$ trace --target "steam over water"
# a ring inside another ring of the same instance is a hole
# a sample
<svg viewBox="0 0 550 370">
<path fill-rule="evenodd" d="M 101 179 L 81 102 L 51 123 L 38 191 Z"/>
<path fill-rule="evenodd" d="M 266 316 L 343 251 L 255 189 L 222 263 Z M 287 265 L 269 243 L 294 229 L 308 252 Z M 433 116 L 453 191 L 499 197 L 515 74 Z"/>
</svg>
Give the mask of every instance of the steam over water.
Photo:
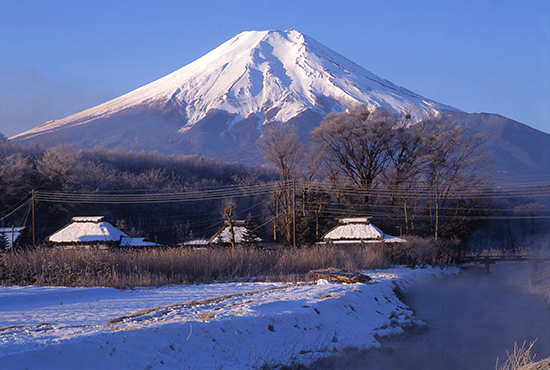
<svg viewBox="0 0 550 370">
<path fill-rule="evenodd" d="M 501 264 L 492 267 L 490 275 L 477 268 L 465 271 L 460 276 L 438 281 L 428 281 L 413 288 L 405 294 L 405 301 L 415 312 L 417 316 L 428 324 L 428 330 L 418 333 L 414 333 L 384 343 L 382 349 L 370 350 L 349 350 L 339 356 L 319 361 L 312 365 L 311 369 L 350 369 L 365 370 L 369 369 L 416 370 L 494 370 L 497 357 L 501 365 L 507 358 L 506 351 L 512 352 L 515 341 L 521 346 L 525 340 L 528 346 L 531 341 L 537 340 L 533 348 L 537 359 L 550 358 L 550 305 L 540 298 L 511 287 L 510 282 L 516 285 L 527 282 L 533 273 L 532 267 L 527 264 Z"/>
</svg>

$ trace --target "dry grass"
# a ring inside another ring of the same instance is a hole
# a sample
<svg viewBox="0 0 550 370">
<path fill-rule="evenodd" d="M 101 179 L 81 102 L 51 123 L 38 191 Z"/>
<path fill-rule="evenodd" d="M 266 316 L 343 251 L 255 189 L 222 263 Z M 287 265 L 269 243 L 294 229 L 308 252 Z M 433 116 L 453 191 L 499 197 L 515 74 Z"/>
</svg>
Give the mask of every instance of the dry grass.
<svg viewBox="0 0 550 370">
<path fill-rule="evenodd" d="M 548 263 L 545 263 L 543 267 L 539 267 L 538 272 L 534 272 L 529 274 L 527 283 L 522 284 L 520 287 L 529 293 L 534 294 L 538 296 L 550 305 L 550 267 Z"/>
<path fill-rule="evenodd" d="M 43 248 L 15 253 L 4 253 L 0 255 L 0 285 L 85 286 L 131 287 L 138 286 L 158 286 L 172 284 L 199 283 L 233 280 L 295 280 L 304 279 L 309 271 L 331 267 L 352 270 L 389 267 L 388 259 L 383 248 L 374 246 L 363 247 L 359 246 L 342 248 L 323 246 L 317 246 L 309 248 L 284 249 L 177 249 L 123 250 L 63 250 Z"/>
<path fill-rule="evenodd" d="M 529 248 L 520 247 L 522 248 L 508 249 L 493 249 L 474 251 L 467 252 L 467 256 L 477 257 L 480 256 L 491 256 L 496 257 L 513 255 L 514 256 L 534 255 L 541 254 L 540 251 L 541 250 Z"/>
<path fill-rule="evenodd" d="M 525 341 L 521 347 L 519 347 L 517 341 L 514 345 L 514 350 L 511 354 L 507 351 L 508 358 L 499 368 L 498 363 L 498 358 L 495 368 L 498 370 L 517 370 L 521 368 L 534 362 L 535 358 L 535 354 L 532 353 L 532 348 L 536 341 L 536 339 L 527 346 Z"/>
<path fill-rule="evenodd" d="M 393 246 L 382 244 L 322 246 L 270 249 L 256 248 L 158 249 L 136 250 L 93 250 L 75 249 L 67 250 L 44 248 L 24 251 L 0 253 L 0 285 L 85 286 L 131 287 L 138 286 L 159 286 L 172 284 L 207 283 L 232 280 L 291 281 L 307 279 L 311 270 L 332 268 L 353 271 L 368 269 L 386 268 L 393 264 L 421 265 L 450 263 L 454 260 L 455 242 L 416 238 L 411 238 L 407 243 Z"/>
<path fill-rule="evenodd" d="M 515 273 L 506 275 L 505 283 L 512 289 L 522 291 L 538 297 L 547 304 L 550 305 L 550 262 L 539 263 L 537 271 L 534 268 L 533 263 L 525 263 L 521 264 L 515 269 Z"/>
<path fill-rule="evenodd" d="M 431 238 L 425 238 L 411 236 L 407 238 L 407 243 L 401 244 L 396 244 L 389 247 L 389 252 L 392 262 L 411 266 L 420 265 L 439 265 L 452 263 L 456 262 L 458 241 L 454 240 L 439 239 L 437 241 Z"/>
</svg>

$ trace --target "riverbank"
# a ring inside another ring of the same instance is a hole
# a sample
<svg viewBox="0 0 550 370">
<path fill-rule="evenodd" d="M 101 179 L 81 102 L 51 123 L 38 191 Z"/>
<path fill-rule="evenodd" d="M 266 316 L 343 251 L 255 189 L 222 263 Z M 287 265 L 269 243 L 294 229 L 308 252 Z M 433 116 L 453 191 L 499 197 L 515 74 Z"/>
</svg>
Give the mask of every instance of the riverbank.
<svg viewBox="0 0 550 370">
<path fill-rule="evenodd" d="M 457 269 L 429 268 L 422 269 L 397 268 L 365 272 L 373 278 L 372 282 L 357 284 L 339 284 L 321 280 L 311 283 L 225 283 L 118 290 L 110 288 L 10 287 L 0 287 L 0 361 L 3 369 L 137 369 L 230 369 L 267 368 L 296 363 L 306 364 L 351 346 L 366 348 L 379 347 L 383 338 L 403 333 L 405 328 L 421 325 L 411 310 L 400 299 L 397 287 L 409 289 L 424 280 L 433 281 L 458 273 Z"/>
<path fill-rule="evenodd" d="M 369 350 L 360 350 L 348 349 L 343 355 L 318 361 L 308 369 L 323 370 L 343 368 L 354 370 L 383 370 L 387 369 L 414 370 L 418 369 L 431 370 L 474 370 L 494 370 L 498 358 L 501 365 L 507 358 L 507 352 L 512 352 L 516 341 L 520 346 L 524 341 L 528 343 L 537 340 L 532 349 L 537 359 L 550 358 L 550 307 L 545 300 L 534 294 L 528 293 L 523 286 L 534 278 L 533 272 L 527 264 L 508 263 L 495 266 L 490 274 L 485 274 L 482 268 L 469 268 L 459 275 L 440 280 L 415 284 L 404 293 L 404 301 L 415 313 L 415 317 L 427 322 L 427 331 L 406 335 L 394 340 L 385 341 L 381 349 Z"/>
</svg>

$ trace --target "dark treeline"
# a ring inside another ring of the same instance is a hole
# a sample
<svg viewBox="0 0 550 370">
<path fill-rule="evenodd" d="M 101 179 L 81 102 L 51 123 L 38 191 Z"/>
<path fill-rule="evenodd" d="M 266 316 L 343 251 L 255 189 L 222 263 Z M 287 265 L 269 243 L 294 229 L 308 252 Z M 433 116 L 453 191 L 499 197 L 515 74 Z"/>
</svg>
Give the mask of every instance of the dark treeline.
<svg viewBox="0 0 550 370">
<path fill-rule="evenodd" d="M 249 169 L 239 164 L 231 164 L 196 156 L 167 156 L 154 152 L 136 152 L 119 149 L 98 148 L 91 150 L 80 150 L 65 144 L 49 147 L 32 146 L 28 147 L 17 146 L 2 138 L 0 142 L 0 217 L 4 217 L 21 205 L 20 209 L 0 222 L 0 226 L 8 227 L 27 224 L 27 234 L 30 230 L 30 195 L 33 190 L 107 194 L 146 193 L 174 193 L 216 189 L 242 183 L 267 183 L 275 178 L 268 170 Z M 100 204 L 45 202 L 36 202 L 36 239 L 40 241 L 70 221 L 71 217 L 78 215 L 103 215 L 111 222 L 131 235 L 146 237 L 151 240 L 173 245 L 193 237 L 210 236 L 216 232 L 223 222 L 218 199 L 194 202 L 139 204 Z M 249 214 L 239 211 L 245 207 L 249 208 L 249 212 L 260 219 L 264 208 L 254 207 L 258 200 L 255 196 L 242 200 L 242 206 L 237 214 L 244 219 Z M 30 236 L 26 235 L 24 242 L 29 243 Z"/>
<path fill-rule="evenodd" d="M 79 202 L 77 196 L 70 201 L 61 202 L 43 197 L 36 204 L 36 237 L 37 243 L 70 221 L 72 216 L 101 215 L 132 236 L 141 236 L 162 244 L 173 245 L 195 238 L 207 238 L 215 234 L 225 221 L 248 219 L 263 240 L 302 245 L 312 245 L 342 217 L 371 217 L 373 223 L 390 235 L 413 235 L 432 238 L 457 239 L 461 249 L 468 243 L 473 247 L 509 248 L 532 247 L 529 241 L 544 240 L 550 227 L 548 206 L 538 198 L 520 197 L 513 187 L 507 192 L 496 193 L 491 178 L 491 165 L 482 144 L 484 138 L 467 136 L 462 128 L 440 116 L 414 123 L 410 116 L 396 116 L 384 111 L 369 112 L 365 107 L 330 116 L 307 138 L 301 137 L 292 126 L 274 124 L 264 128 L 258 144 L 270 168 L 251 168 L 196 156 L 167 156 L 154 152 L 135 152 L 122 149 L 105 149 L 81 150 L 69 145 L 46 147 L 35 145 L 22 147 L 11 144 L 4 137 L 0 142 L 0 227 L 27 225 L 27 234 L 20 242 L 29 244 L 30 218 L 30 195 L 33 190 L 69 194 L 163 194 L 198 194 L 214 191 L 218 196 L 163 203 L 152 202 L 108 204 Z M 531 190 L 532 195 L 548 194 L 548 188 Z M 231 189 L 244 189 L 237 197 Z"/>
</svg>

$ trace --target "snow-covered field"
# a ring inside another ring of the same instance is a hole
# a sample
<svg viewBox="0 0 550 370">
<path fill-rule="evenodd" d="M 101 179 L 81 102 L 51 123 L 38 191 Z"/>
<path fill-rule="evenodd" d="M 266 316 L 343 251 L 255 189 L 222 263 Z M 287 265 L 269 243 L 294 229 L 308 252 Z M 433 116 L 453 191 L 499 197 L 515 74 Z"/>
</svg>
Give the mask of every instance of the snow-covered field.
<svg viewBox="0 0 550 370">
<path fill-rule="evenodd" d="M 415 320 L 413 312 L 399 300 L 394 291 L 396 285 L 403 289 L 421 279 L 436 278 L 458 273 L 458 269 L 417 269 L 396 268 L 388 270 L 366 271 L 373 279 L 372 283 L 338 284 L 321 280 L 311 283 L 226 283 L 119 290 L 107 288 L 13 287 L 0 287 L 0 369 L 247 369 L 276 364 L 305 363 L 347 347 L 378 347 L 377 338 L 401 333 L 403 326 L 422 323 Z"/>
</svg>

